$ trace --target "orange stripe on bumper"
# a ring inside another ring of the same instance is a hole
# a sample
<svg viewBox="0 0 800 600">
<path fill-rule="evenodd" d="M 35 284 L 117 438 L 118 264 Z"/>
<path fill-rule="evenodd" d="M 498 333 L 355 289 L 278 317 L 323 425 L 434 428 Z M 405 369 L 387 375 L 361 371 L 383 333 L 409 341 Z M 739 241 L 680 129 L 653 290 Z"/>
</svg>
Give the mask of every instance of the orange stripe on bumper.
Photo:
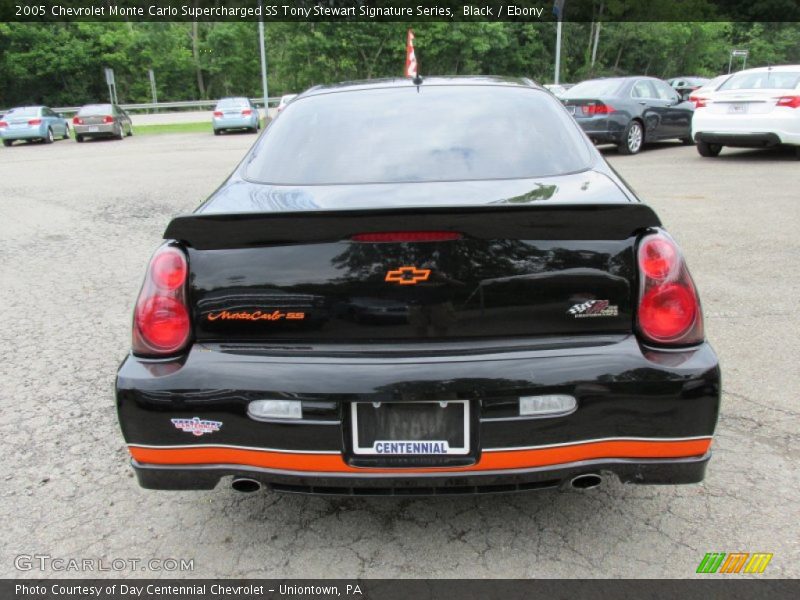
<svg viewBox="0 0 800 600">
<path fill-rule="evenodd" d="M 454 472 L 486 471 L 531 468 L 563 464 L 586 460 L 625 458 L 632 459 L 681 458 L 701 456 L 707 453 L 711 443 L 710 439 L 691 440 L 654 440 L 650 441 L 636 440 L 601 441 L 544 448 L 484 452 L 479 462 L 466 467 L 395 469 L 380 469 L 353 467 L 345 463 L 341 455 L 286 453 L 273 451 L 219 447 L 154 448 L 131 445 L 128 450 L 138 463 L 168 465 L 230 464 L 291 471 L 350 473 L 378 472 L 383 473 L 425 473 L 441 471 Z"/>
</svg>

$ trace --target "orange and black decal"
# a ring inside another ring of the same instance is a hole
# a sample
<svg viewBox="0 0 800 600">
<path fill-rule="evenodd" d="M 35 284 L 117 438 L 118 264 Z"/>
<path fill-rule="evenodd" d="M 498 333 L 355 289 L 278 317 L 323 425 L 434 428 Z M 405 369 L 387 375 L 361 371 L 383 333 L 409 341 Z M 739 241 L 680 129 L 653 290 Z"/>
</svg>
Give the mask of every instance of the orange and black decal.
<svg viewBox="0 0 800 600">
<path fill-rule="evenodd" d="M 427 281 L 431 273 L 431 269 L 419 269 L 414 266 L 402 266 L 400 268 L 388 271 L 385 277 L 385 282 L 395 283 L 402 285 L 414 285 L 420 282 Z"/>
<path fill-rule="evenodd" d="M 600 440 L 534 448 L 485 450 L 477 464 L 458 467 L 405 468 L 382 469 L 378 468 L 355 467 L 347 464 L 339 452 L 321 453 L 288 452 L 279 450 L 223 446 L 200 446 L 160 447 L 129 445 L 130 454 L 138 463 L 170 465 L 232 464 L 283 470 L 319 472 L 355 473 L 368 471 L 386 473 L 457 472 L 492 471 L 553 466 L 587 460 L 628 458 L 633 459 L 656 459 L 697 457 L 705 455 L 709 451 L 711 438 L 666 440 L 662 439 L 618 439 Z"/>
</svg>

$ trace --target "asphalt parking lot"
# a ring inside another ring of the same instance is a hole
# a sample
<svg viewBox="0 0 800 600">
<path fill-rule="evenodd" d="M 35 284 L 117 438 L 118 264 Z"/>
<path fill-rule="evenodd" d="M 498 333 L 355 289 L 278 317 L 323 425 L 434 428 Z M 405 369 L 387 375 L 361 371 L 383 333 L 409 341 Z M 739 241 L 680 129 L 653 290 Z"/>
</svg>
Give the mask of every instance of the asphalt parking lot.
<svg viewBox="0 0 800 600">
<path fill-rule="evenodd" d="M 775 555 L 762 577 L 800 577 L 799 509 L 800 355 L 798 300 L 800 296 L 800 165 L 788 151 L 726 151 L 717 159 L 701 159 L 694 148 L 665 143 L 630 158 L 605 151 L 610 162 L 657 212 L 683 248 L 703 299 L 708 337 L 719 354 L 723 371 L 723 407 L 707 479 L 702 485 L 677 487 L 624 486 L 612 481 L 595 490 L 470 498 L 394 499 L 332 499 L 270 494 L 241 495 L 225 487 L 209 492 L 157 492 L 140 490 L 132 476 L 113 406 L 114 372 L 128 349 L 131 311 L 147 261 L 171 215 L 189 211 L 222 181 L 256 137 L 249 135 L 214 136 L 207 134 L 164 135 L 84 143 L 29 144 L 0 149 L 0 432 L 2 446 L 0 518 L 4 528 L 0 564 L 0 577 L 80 577 L 81 573 L 16 569 L 15 556 L 36 554 L 68 559 L 194 559 L 194 571 L 178 572 L 123 569 L 94 575 L 220 577 L 691 577 L 706 552 L 770 552 Z"/>
</svg>

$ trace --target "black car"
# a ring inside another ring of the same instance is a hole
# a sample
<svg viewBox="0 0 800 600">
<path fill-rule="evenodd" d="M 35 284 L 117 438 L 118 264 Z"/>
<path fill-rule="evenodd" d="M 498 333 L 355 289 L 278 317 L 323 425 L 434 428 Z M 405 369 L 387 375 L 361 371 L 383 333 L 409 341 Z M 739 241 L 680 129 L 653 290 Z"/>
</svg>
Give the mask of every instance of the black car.
<svg viewBox="0 0 800 600">
<path fill-rule="evenodd" d="M 711 80 L 708 78 L 693 76 L 685 76 L 683 77 L 677 77 L 667 80 L 667 83 L 678 92 L 682 99 L 687 100 L 691 94 L 693 92 L 708 84 Z"/>
<path fill-rule="evenodd" d="M 380 81 L 314 88 L 295 99 L 269 127 L 228 180 L 192 214 L 173 219 L 150 262 L 134 312 L 132 351 L 119 368 L 116 385 L 119 420 L 140 485 L 153 489 L 211 489 L 228 476 L 234 489 L 358 495 L 489 493 L 568 486 L 588 489 L 610 475 L 629 483 L 691 484 L 703 480 L 720 403 L 720 375 L 716 355 L 705 339 L 699 298 L 680 251 L 655 215 L 612 170 L 555 97 L 530 81 L 480 77 Z M 395 307 L 392 324 L 353 318 L 344 307 L 364 305 L 367 297 L 374 309 Z"/>
<path fill-rule="evenodd" d="M 692 144 L 691 124 L 694 108 L 693 103 L 682 99 L 677 92 L 664 81 L 650 77 L 621 77 L 590 80 L 577 84 L 562 95 L 561 100 L 592 141 L 598 144 L 616 144 L 621 154 L 637 154 L 646 143 L 669 139 L 679 139 L 686 144 Z"/>
</svg>

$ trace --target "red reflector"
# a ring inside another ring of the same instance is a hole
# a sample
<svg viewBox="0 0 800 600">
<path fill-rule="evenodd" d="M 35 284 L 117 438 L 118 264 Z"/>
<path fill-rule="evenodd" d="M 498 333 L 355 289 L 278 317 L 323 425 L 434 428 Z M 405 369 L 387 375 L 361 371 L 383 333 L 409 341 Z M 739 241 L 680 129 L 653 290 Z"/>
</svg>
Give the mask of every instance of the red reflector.
<svg viewBox="0 0 800 600">
<path fill-rule="evenodd" d="M 695 322 L 697 302 L 693 291 L 680 284 L 669 284 L 652 288 L 642 298 L 639 309 L 639 320 L 641 326 L 653 340 L 666 342 L 677 339 L 686 334 Z"/>
<path fill-rule="evenodd" d="M 675 246 L 662 238 L 652 237 L 643 242 L 640 251 L 640 264 L 643 274 L 651 279 L 660 280 L 664 280 L 674 271 L 678 263 L 678 258 Z"/>
<path fill-rule="evenodd" d="M 40 119 L 32 119 L 28 121 L 28 125 L 34 126 L 37 125 L 41 124 L 42 120 Z"/>
<path fill-rule="evenodd" d="M 600 103 L 602 104 L 594 104 L 584 105 L 583 110 L 584 114 L 590 115 L 592 116 L 597 115 L 610 114 L 616 111 L 612 106 Z"/>
<path fill-rule="evenodd" d="M 80 117 L 76 116 L 74 116 L 72 122 L 73 120 L 73 124 L 79 125 L 83 124 L 83 120 Z"/>
<path fill-rule="evenodd" d="M 689 101 L 695 104 L 695 108 L 707 107 L 707 98 L 692 95 L 689 97 Z"/>
<path fill-rule="evenodd" d="M 136 321 L 138 328 L 150 347 L 157 351 L 166 353 L 175 351 L 181 348 L 187 340 L 189 333 L 189 321 L 188 312 L 184 304 L 175 298 L 168 296 L 153 296 L 141 302 L 136 311 Z"/>
<path fill-rule="evenodd" d="M 360 242 L 383 243 L 427 242 L 446 241 L 458 240 L 462 238 L 462 234 L 457 232 L 439 231 L 404 231 L 402 232 L 390 232 L 368 233 L 355 234 L 351 238 L 352 241 Z"/>
<path fill-rule="evenodd" d="M 151 267 L 151 275 L 154 283 L 160 288 L 167 290 L 174 290 L 181 286 L 185 282 L 187 273 L 187 264 L 181 252 L 174 248 L 169 248 L 154 257 Z"/>
<path fill-rule="evenodd" d="M 213 114 L 216 117 L 221 117 L 223 116 L 223 112 L 219 111 L 214 111 Z"/>
<path fill-rule="evenodd" d="M 111 116 L 104 116 L 103 119 L 103 123 L 109 124 L 114 122 L 114 118 Z"/>
<path fill-rule="evenodd" d="M 793 95 L 789 96 L 785 96 L 778 98 L 776 106 L 786 107 L 793 108 L 800 108 L 800 95 Z"/>
</svg>

